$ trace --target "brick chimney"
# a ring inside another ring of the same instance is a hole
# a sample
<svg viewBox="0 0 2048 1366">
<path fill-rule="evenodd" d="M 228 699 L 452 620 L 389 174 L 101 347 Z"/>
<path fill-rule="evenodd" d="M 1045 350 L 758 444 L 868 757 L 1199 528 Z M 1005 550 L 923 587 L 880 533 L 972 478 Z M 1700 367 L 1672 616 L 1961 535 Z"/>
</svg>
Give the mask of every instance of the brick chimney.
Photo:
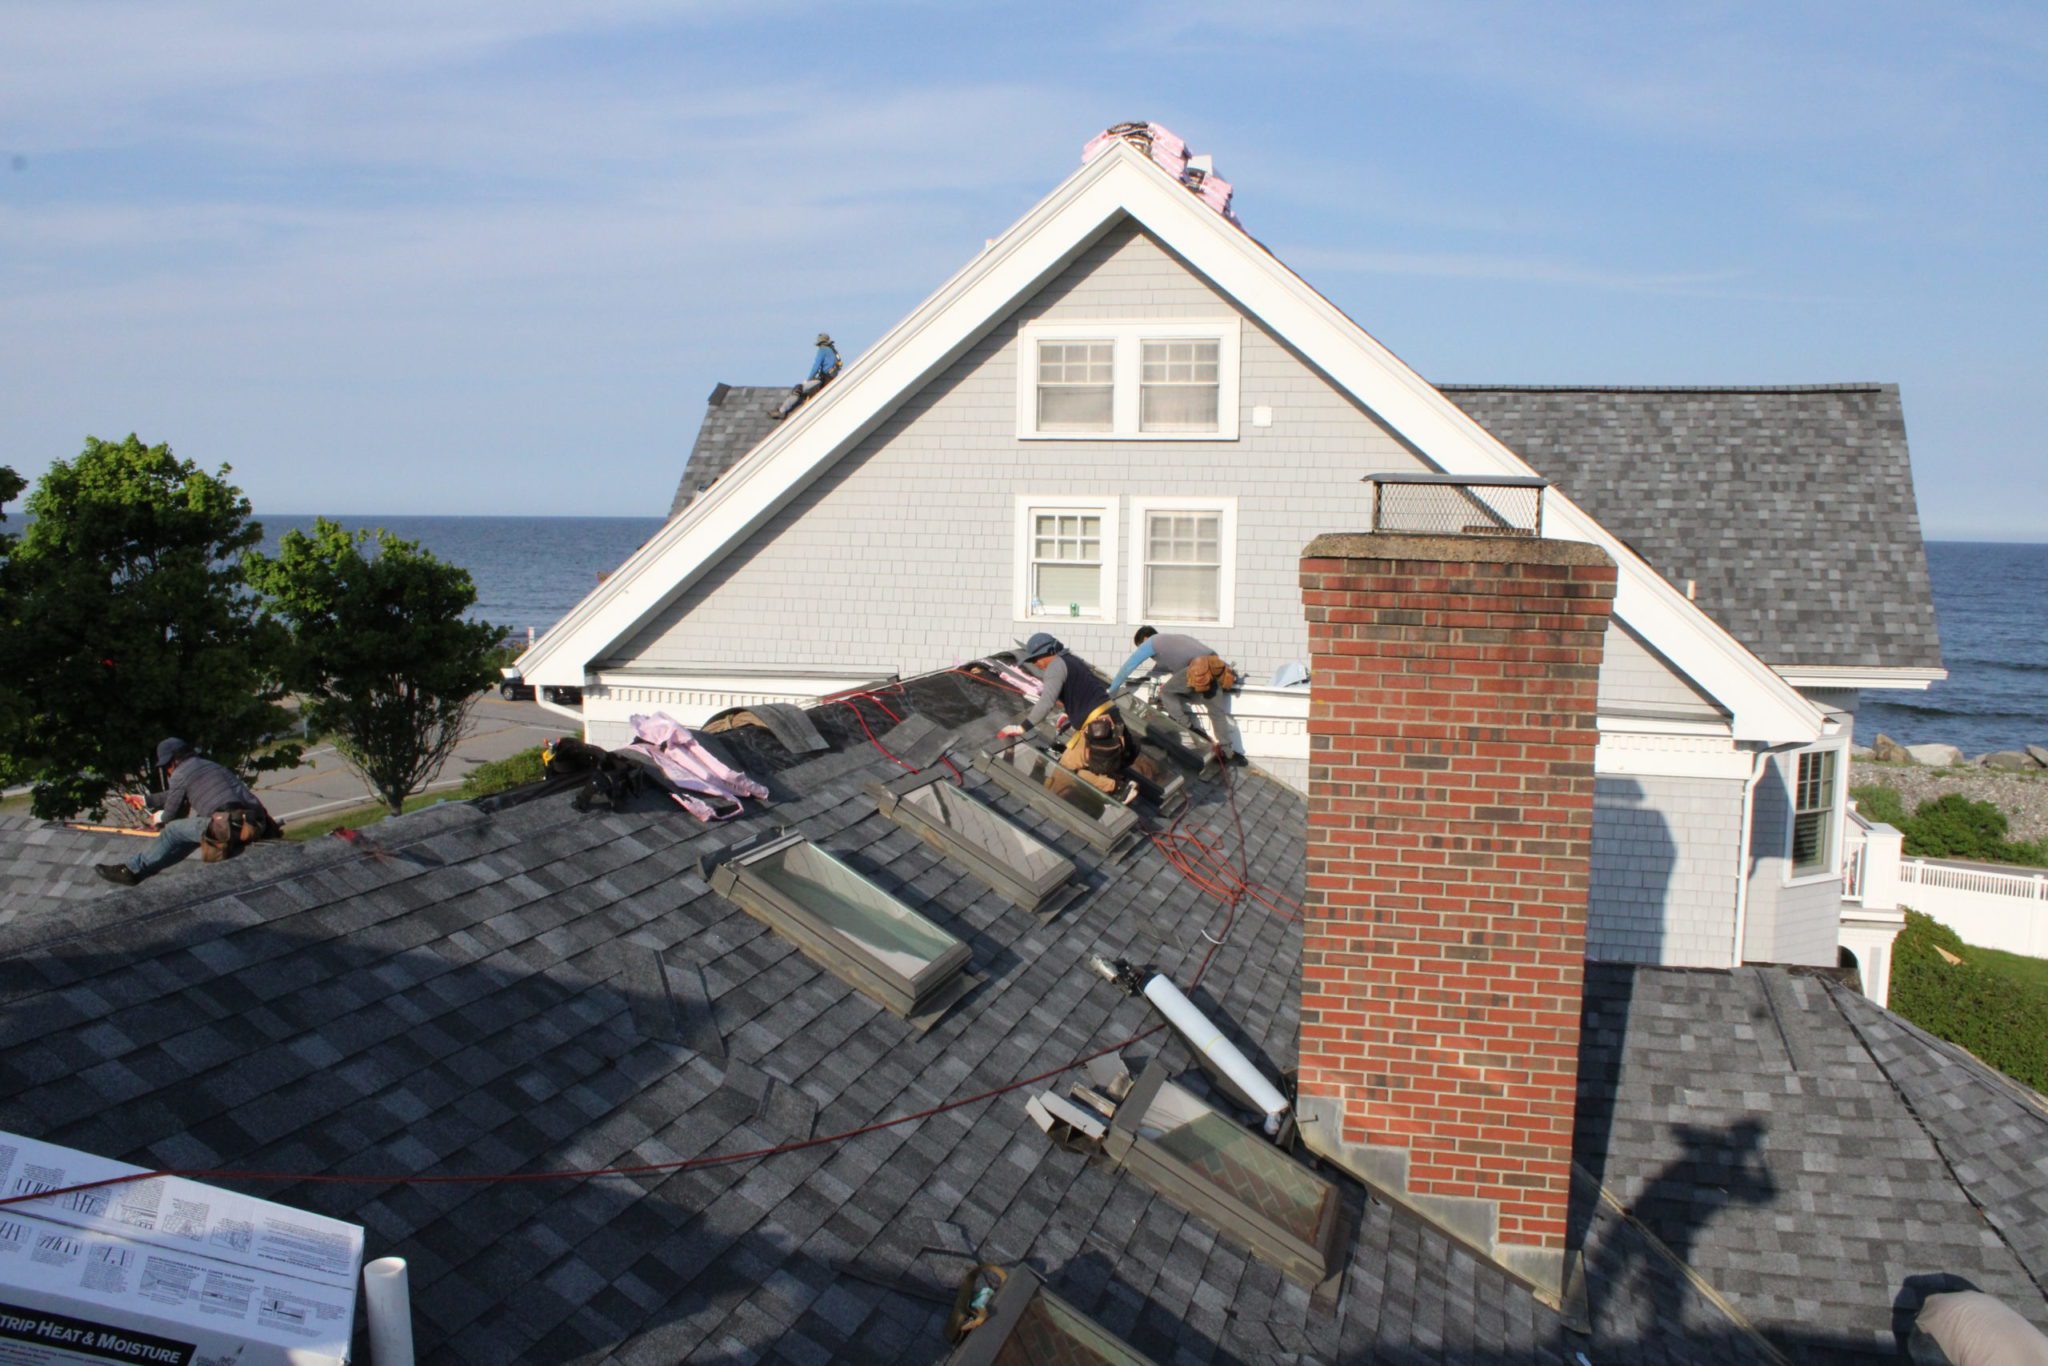
<svg viewBox="0 0 2048 1366">
<path fill-rule="evenodd" d="M 1594 793 L 1597 677 L 1617 573 L 1604 551 L 1575 541 L 1364 534 L 1321 536 L 1305 550 L 1300 573 L 1313 659 L 1308 864 L 1299 1058 L 1299 1118 L 1308 1145 L 1557 1299 L 1568 1281 L 1567 1227 Z"/>
</svg>

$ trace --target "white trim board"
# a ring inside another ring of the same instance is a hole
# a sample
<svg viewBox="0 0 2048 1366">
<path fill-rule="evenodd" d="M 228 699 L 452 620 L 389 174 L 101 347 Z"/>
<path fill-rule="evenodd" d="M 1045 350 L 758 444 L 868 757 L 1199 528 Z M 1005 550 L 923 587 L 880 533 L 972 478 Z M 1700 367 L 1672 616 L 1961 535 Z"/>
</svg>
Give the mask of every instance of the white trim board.
<svg viewBox="0 0 2048 1366">
<path fill-rule="evenodd" d="M 1529 476 L 1535 471 L 1247 235 L 1208 208 L 1137 150 L 1118 140 L 1082 166 L 697 498 L 534 645 L 520 660 L 521 676 L 537 684 L 581 686 L 590 667 L 693 583 L 711 566 L 1126 215 L 1134 219 L 1313 363 L 1440 470 L 1451 474 Z M 1773 743 L 1809 741 L 1822 733 L 1820 712 L 1568 497 L 1548 491 L 1545 523 L 1555 537 L 1600 545 L 1620 566 L 1614 612 L 1731 713 L 1735 738 Z"/>
</svg>

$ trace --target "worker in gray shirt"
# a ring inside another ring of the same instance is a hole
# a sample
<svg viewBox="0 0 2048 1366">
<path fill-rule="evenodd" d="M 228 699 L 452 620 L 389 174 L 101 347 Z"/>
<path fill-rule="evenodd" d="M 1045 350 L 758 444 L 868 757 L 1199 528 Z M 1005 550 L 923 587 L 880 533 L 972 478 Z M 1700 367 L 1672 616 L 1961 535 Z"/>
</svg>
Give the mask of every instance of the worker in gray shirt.
<svg viewBox="0 0 2048 1366">
<path fill-rule="evenodd" d="M 1177 723 L 1195 730 L 1191 701 L 1200 700 L 1207 715 L 1213 737 L 1231 763 L 1245 764 L 1242 736 L 1231 713 L 1231 694 L 1236 685 L 1235 673 L 1219 655 L 1198 639 L 1184 634 L 1158 632 L 1153 626 L 1143 625 L 1134 636 L 1135 649 L 1108 684 L 1114 695 L 1131 675 L 1149 662 L 1164 678 L 1160 696 L 1163 708 Z"/>
<path fill-rule="evenodd" d="M 250 788 L 231 770 L 199 755 L 186 741 L 174 737 L 163 740 L 156 752 L 157 765 L 169 777 L 166 789 L 130 801 L 147 809 L 159 826 L 157 838 L 124 863 L 97 865 L 95 870 L 104 880 L 131 887 L 182 859 L 201 846 L 215 812 L 240 811 L 268 835 L 274 835 L 278 828 Z"/>
</svg>

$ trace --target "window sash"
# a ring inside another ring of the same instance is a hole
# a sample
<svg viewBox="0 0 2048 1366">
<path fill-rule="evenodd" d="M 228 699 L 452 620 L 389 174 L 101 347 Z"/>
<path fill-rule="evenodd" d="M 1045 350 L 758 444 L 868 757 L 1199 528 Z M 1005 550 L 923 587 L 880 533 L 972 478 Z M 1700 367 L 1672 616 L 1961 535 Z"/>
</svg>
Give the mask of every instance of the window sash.
<svg viewBox="0 0 2048 1366">
<path fill-rule="evenodd" d="M 1215 432 L 1220 430 L 1221 344 L 1217 339 L 1147 340 L 1141 343 L 1139 431 L 1147 432 Z"/>
<path fill-rule="evenodd" d="M 1032 540 L 1029 579 L 1032 597 L 1038 604 L 1039 614 L 1068 615 L 1073 607 L 1084 615 L 1100 615 L 1103 609 L 1103 518 L 1100 512 L 1052 510 L 1032 513 Z"/>
<path fill-rule="evenodd" d="M 1800 754 L 1795 771 L 1791 839 L 1792 872 L 1795 876 L 1825 872 L 1832 868 L 1834 858 L 1836 774 L 1837 752 L 1831 749 Z"/>
<path fill-rule="evenodd" d="M 1216 621 L 1221 619 L 1222 567 L 1221 545 L 1223 517 L 1219 511 L 1169 510 L 1150 511 L 1145 518 L 1142 616 L 1178 621 Z"/>
<path fill-rule="evenodd" d="M 1114 423 L 1114 343 L 1107 340 L 1095 341 L 1039 341 L 1036 356 L 1037 375 L 1036 426 L 1043 432 L 1112 432 Z"/>
</svg>

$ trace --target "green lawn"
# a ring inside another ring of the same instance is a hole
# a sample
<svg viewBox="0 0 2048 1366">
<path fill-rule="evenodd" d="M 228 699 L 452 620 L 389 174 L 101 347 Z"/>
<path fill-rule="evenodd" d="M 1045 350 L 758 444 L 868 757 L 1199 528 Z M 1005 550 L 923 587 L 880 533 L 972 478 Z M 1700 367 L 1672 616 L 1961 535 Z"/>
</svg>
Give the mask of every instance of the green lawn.
<svg viewBox="0 0 2048 1366">
<path fill-rule="evenodd" d="M 375 803 L 326 814 L 310 821 L 287 821 L 284 836 L 287 840 L 302 841 L 325 836 L 342 827 L 361 829 L 385 819 L 390 813 L 384 803 Z M 447 801 L 462 799 L 463 794 L 458 788 L 419 794 L 405 800 L 404 810 L 408 813 Z"/>
<path fill-rule="evenodd" d="M 2012 981 L 2025 990 L 2048 995 L 2048 960 L 1970 945 L 1970 959 L 1983 969 Z"/>
</svg>

